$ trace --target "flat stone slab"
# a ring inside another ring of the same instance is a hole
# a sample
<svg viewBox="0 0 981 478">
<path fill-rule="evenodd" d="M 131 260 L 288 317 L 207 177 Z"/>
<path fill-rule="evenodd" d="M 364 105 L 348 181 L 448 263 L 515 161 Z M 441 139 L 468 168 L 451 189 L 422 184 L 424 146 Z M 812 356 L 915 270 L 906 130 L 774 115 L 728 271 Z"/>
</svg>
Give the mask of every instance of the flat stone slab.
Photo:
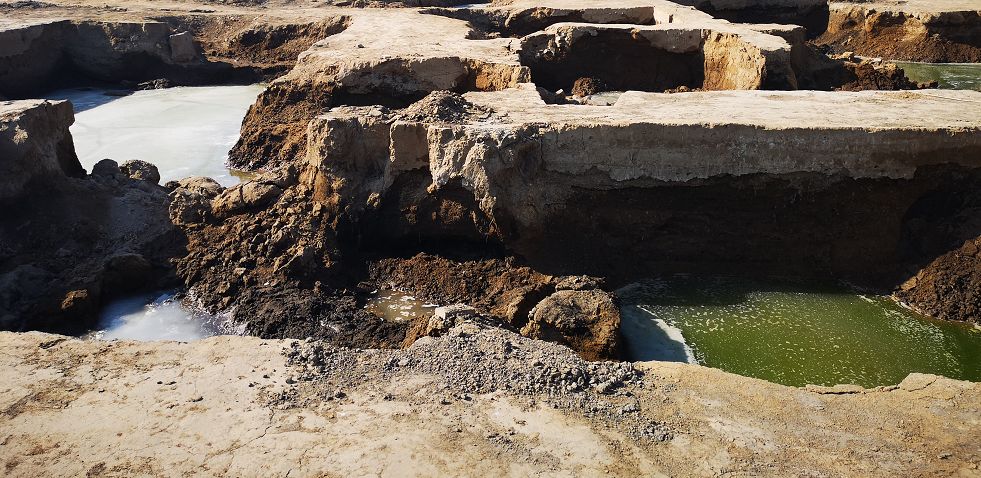
<svg viewBox="0 0 981 478">
<path fill-rule="evenodd" d="M 828 4 L 832 10 L 858 7 L 868 10 L 888 11 L 921 14 L 937 14 L 955 12 L 964 12 L 981 11 L 981 2 L 974 0 L 874 0 L 870 2 L 832 2 Z"/>
<path fill-rule="evenodd" d="M 671 125 L 748 125 L 774 129 L 841 129 L 846 128 L 878 131 L 894 129 L 911 130 L 927 130 L 948 129 L 960 134 L 977 135 L 981 126 L 981 92 L 956 90 L 830 92 L 814 91 L 760 91 L 756 90 L 679 93 L 654 93 L 629 91 L 622 94 L 613 106 L 563 105 L 547 105 L 529 84 L 522 88 L 497 92 L 477 92 L 464 95 L 472 102 L 505 113 L 512 122 L 585 123 L 604 124 L 647 123 Z"/>
<path fill-rule="evenodd" d="M 499 331 L 479 329 L 465 336 L 428 338 L 405 350 L 346 351 L 343 359 L 331 358 L 331 366 L 307 380 L 302 369 L 286 363 L 291 342 L 227 336 L 187 343 L 171 342 L 89 341 L 37 333 L 0 333 L 4 353 L 0 355 L 0 425 L 4 439 L 0 459 L 7 477 L 102 475 L 214 476 L 716 476 L 738 467 L 758 476 L 792 476 L 803 469 L 820 476 L 871 476 L 883 471 L 894 476 L 972 476 L 979 458 L 976 441 L 981 385 L 921 375 L 914 386 L 859 394 L 829 395 L 769 383 L 694 365 L 660 362 L 634 364 L 645 373 L 642 382 L 626 386 L 631 395 L 570 392 L 556 396 L 523 394 L 503 389 L 488 393 L 469 393 L 464 381 L 493 379 L 483 369 L 499 374 L 561 366 L 584 367 L 570 350 Z M 463 377 L 432 364 L 444 358 L 475 372 Z M 645 426 L 670 430 L 661 440 L 637 440 Z M 582 401 L 597 408 L 587 415 L 577 408 Z M 543 354 L 536 366 L 519 360 Z"/>
<path fill-rule="evenodd" d="M 506 117 L 493 124 L 463 125 L 465 140 L 458 134 L 443 134 L 444 140 L 429 139 L 442 144 L 430 148 L 430 160 L 445 165 L 474 161 L 461 142 L 485 143 L 490 130 L 511 131 L 494 139 L 510 146 L 508 135 L 532 135 L 540 141 L 540 156 L 547 170 L 586 177 L 588 172 L 604 171 L 615 181 L 642 179 L 681 181 L 723 175 L 811 172 L 860 177 L 909 178 L 922 166 L 942 163 L 981 167 L 981 93 L 969 91 L 867 92 L 814 92 L 729 91 L 670 94 L 626 92 L 611 106 L 546 105 L 529 85 L 522 88 L 498 92 L 466 94 L 467 99 Z"/>
</svg>

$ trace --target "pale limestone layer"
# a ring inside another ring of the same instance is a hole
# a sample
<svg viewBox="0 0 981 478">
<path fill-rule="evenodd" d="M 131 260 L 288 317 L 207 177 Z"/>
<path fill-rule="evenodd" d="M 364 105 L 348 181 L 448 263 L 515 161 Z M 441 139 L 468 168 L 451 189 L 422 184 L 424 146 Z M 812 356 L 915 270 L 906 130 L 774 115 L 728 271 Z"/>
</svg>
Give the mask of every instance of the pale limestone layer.
<svg viewBox="0 0 981 478">
<path fill-rule="evenodd" d="M 981 93 L 965 91 L 828 93 L 739 91 L 668 94 L 624 92 L 614 106 L 546 105 L 531 84 L 505 91 L 467 94 L 466 99 L 492 110 L 499 116 L 466 124 L 391 124 L 380 113 L 370 114 L 364 109 L 340 109 L 311 122 L 308 160 L 312 165 L 366 162 L 377 164 L 387 178 L 375 191 L 382 192 L 400 171 L 428 166 L 437 186 L 459 177 L 489 200 L 497 196 L 493 191 L 511 187 L 498 181 L 504 171 L 530 168 L 533 163 L 545 171 L 567 175 L 564 181 L 580 186 L 611 187 L 610 183 L 632 180 L 681 181 L 722 175 L 814 173 L 839 174 L 853 178 L 874 177 L 909 178 L 922 165 L 949 163 L 970 167 L 981 167 Z M 354 154 L 337 139 L 357 142 L 362 159 L 342 159 L 337 155 Z M 601 172 L 607 179 L 597 179 L 595 172 Z"/>
<path fill-rule="evenodd" d="M 319 89 L 337 87 L 349 93 L 360 94 L 381 91 L 396 95 L 466 87 L 465 82 L 472 81 L 477 89 L 502 89 L 531 79 L 528 69 L 520 64 L 514 39 L 472 40 L 475 33 L 464 21 L 432 15 L 424 15 L 409 9 L 351 11 L 348 27 L 343 32 L 316 43 L 298 59 L 296 68 L 276 82 L 305 84 L 305 88 Z"/>
<path fill-rule="evenodd" d="M 588 395 L 592 403 L 615 410 L 630 406 L 634 411 L 613 414 L 630 423 L 650 423 L 671 431 L 668 441 L 638 440 L 616 419 L 589 418 L 563 404 L 593 392 L 546 396 L 520 396 L 505 390 L 459 399 L 454 384 L 409 366 L 390 379 L 368 374 L 361 385 L 333 382 L 347 396 L 329 401 L 301 389 L 286 400 L 277 399 L 295 374 L 282 355 L 287 342 L 223 336 L 190 343 L 151 343 L 82 341 L 53 335 L 0 333 L 5 352 L 0 357 L 0 440 L 0 461 L 9 477 L 106 475 L 283 477 L 288 476 L 713 476 L 739 470 L 751 476 L 975 476 L 978 472 L 977 432 L 981 426 L 981 386 L 974 384 L 914 373 L 898 386 L 869 391 L 854 387 L 795 389 L 692 365 L 661 363 L 636 364 L 644 373 L 641 384 L 626 387 L 631 395 Z M 482 350 L 498 350 L 506 342 L 517 348 L 540 346 L 509 333 L 484 331 L 470 339 L 446 337 L 419 342 L 411 353 L 421 353 L 449 341 L 468 340 Z M 462 345 L 463 354 L 453 360 L 495 362 L 499 354 L 473 355 L 474 346 Z M 359 360 L 383 363 L 391 351 L 362 351 Z M 357 369 L 352 361 L 331 372 L 325 381 Z"/>
<path fill-rule="evenodd" d="M 791 45 L 783 38 L 752 29 L 714 21 L 704 21 L 679 24 L 663 24 L 648 26 L 617 24 L 559 23 L 550 26 L 541 32 L 529 35 L 522 39 L 523 54 L 539 51 L 557 56 L 576 47 L 576 43 L 584 43 L 601 34 L 611 34 L 626 38 L 646 41 L 652 49 L 665 52 L 687 54 L 696 53 L 704 56 L 702 71 L 704 78 L 700 87 L 709 90 L 740 90 L 763 89 L 775 73 L 782 73 L 787 82 L 785 87 L 789 88 L 795 85 L 791 56 Z"/>
<path fill-rule="evenodd" d="M 875 0 L 867 2 L 830 2 L 829 5 L 834 11 L 854 7 L 859 7 L 869 10 L 903 12 L 922 16 L 939 15 L 957 12 L 981 12 L 981 4 L 976 0 Z"/>
<path fill-rule="evenodd" d="M 312 186 L 325 194 L 339 194 L 350 213 L 374 209 L 400 175 L 412 170 L 426 170 L 431 178 L 428 194 L 457 184 L 471 192 L 487 218 L 507 217 L 521 230 L 533 230 L 549 223 L 550 213 L 568 206 L 568 200 L 579 192 L 639 188 L 718 177 L 753 175 L 783 175 L 791 180 L 810 174 L 833 180 L 868 178 L 909 179 L 922 167 L 941 164 L 981 168 L 981 92 L 864 92 L 850 93 L 741 91 L 676 94 L 625 92 L 614 106 L 545 105 L 531 84 L 521 88 L 465 95 L 471 102 L 494 113 L 458 122 L 404 120 L 377 108 L 339 108 L 312 121 L 308 130 L 308 162 L 331 186 L 314 177 Z"/>
</svg>

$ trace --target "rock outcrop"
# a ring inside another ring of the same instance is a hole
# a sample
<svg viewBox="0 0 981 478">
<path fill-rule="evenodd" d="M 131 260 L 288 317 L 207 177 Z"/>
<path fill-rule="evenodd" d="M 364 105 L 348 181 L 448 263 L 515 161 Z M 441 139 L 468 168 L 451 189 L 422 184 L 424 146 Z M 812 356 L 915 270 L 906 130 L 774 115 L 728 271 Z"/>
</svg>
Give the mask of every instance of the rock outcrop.
<svg viewBox="0 0 981 478">
<path fill-rule="evenodd" d="M 473 29 L 464 22 L 436 16 L 424 16 L 417 12 L 405 10 L 384 10 L 352 15 L 344 31 L 316 43 L 300 57 L 294 69 L 271 84 L 250 110 L 243 125 L 242 136 L 230 154 L 229 164 L 242 169 L 272 168 L 297 161 L 305 152 L 307 123 L 315 116 L 330 107 L 348 104 L 378 104 L 390 106 L 405 106 L 434 90 L 495 90 L 509 87 L 530 79 L 527 68 L 520 65 L 509 39 L 481 40 L 472 39 Z"/>
<path fill-rule="evenodd" d="M 562 273 L 627 274 L 678 268 L 740 269 L 751 262 L 759 272 L 812 273 L 822 270 L 840 276 L 896 273 L 900 260 L 900 232 L 908 208 L 923 196 L 941 190 L 960 173 L 977 175 L 981 148 L 972 100 L 978 93 L 780 93 L 746 92 L 673 94 L 624 93 L 613 107 L 544 104 L 532 86 L 502 92 L 465 94 L 473 110 L 492 111 L 463 121 L 415 120 L 374 108 L 340 108 L 311 123 L 308 157 L 313 198 L 348 221 L 366 243 L 492 242 L 528 259 L 533 267 Z M 743 244 L 737 251 L 725 245 L 733 241 Z M 794 110 L 783 108 L 784 101 L 794 101 Z M 765 220 L 756 212 L 770 210 Z"/>
<path fill-rule="evenodd" d="M 51 102 L 39 100 L 17 102 L 0 101 L 0 201 L 20 196 L 32 182 L 42 183 L 65 176 L 78 177 L 85 174 L 75 154 L 72 138 L 68 128 L 74 120 L 71 104 L 64 102 Z"/>
<path fill-rule="evenodd" d="M 582 4 L 578 2 L 529 0 L 474 9 L 374 10 L 347 13 L 343 30 L 310 46 L 290 72 L 274 81 L 251 108 L 243 124 L 242 135 L 230 155 L 230 164 L 240 169 L 271 169 L 298 161 L 306 154 L 306 129 L 311 120 L 332 107 L 374 105 L 402 108 L 434 91 L 497 91 L 532 82 L 554 94 L 558 89 L 568 94 L 577 78 L 599 78 L 609 89 L 655 91 L 683 89 L 838 89 L 894 89 L 916 86 L 868 69 L 860 71 L 842 61 L 828 59 L 805 43 L 806 30 L 799 27 L 800 37 L 795 43 L 758 25 L 731 23 L 668 1 Z M 797 49 L 823 61 L 797 61 Z M 810 8 L 811 2 L 799 2 L 791 9 Z M 828 80 L 807 81 L 820 74 Z M 876 81 L 857 81 L 871 75 Z"/>
<path fill-rule="evenodd" d="M 529 322 L 520 330 L 523 336 L 564 344 L 579 352 L 582 357 L 588 360 L 599 360 L 617 357 L 621 357 L 620 318 L 619 309 L 608 294 L 598 290 L 562 290 L 554 293 L 536 305 L 529 315 Z"/>
<path fill-rule="evenodd" d="M 240 14 L 215 17 L 202 14 L 161 18 L 157 15 L 127 14 L 125 10 L 90 19 L 76 12 L 68 13 L 70 19 L 36 19 L 0 24 L 0 95 L 13 98 L 26 97 L 55 88 L 95 82 L 122 83 L 131 87 L 143 82 L 156 82 L 174 86 L 234 82 L 255 82 L 281 73 L 293 65 L 297 56 L 314 42 L 343 30 L 345 23 L 344 16 L 322 16 L 309 20 L 268 16 L 260 20 L 251 15 Z"/>
<path fill-rule="evenodd" d="M 757 273 L 805 273 L 886 284 L 930 256 L 901 254 L 907 208 L 948 187 L 955 175 L 977 176 L 978 141 L 973 98 L 959 94 L 877 94 L 761 93 L 756 90 L 914 88 L 898 68 L 848 56 L 829 58 L 810 46 L 824 3 L 810 0 L 710 1 L 687 6 L 665 1 L 591 2 L 518 0 L 464 9 L 361 9 L 295 6 L 270 8 L 268 17 L 254 18 L 249 6 L 222 6 L 163 17 L 141 6 L 104 12 L 85 6 L 52 4 L 44 21 L 19 12 L 0 28 L 0 39 L 11 46 L 0 59 L 0 83 L 43 89 L 51 78 L 150 81 L 146 87 L 202 81 L 210 74 L 247 71 L 251 74 L 290 71 L 273 82 L 250 110 L 230 160 L 232 166 L 268 170 L 256 179 L 227 189 L 202 177 L 171 183 L 151 215 L 157 221 L 165 209 L 168 227 L 182 235 L 175 274 L 189 290 L 188 300 L 246 321 L 249 333 L 269 337 L 317 336 L 350 345 L 393 346 L 402 343 L 411 324 L 380 323 L 361 308 L 368 290 L 386 283 L 441 303 L 465 303 L 498 324 L 568 344 L 593 359 L 616 355 L 615 316 L 583 310 L 615 299 L 597 283 L 564 293 L 565 275 L 587 273 L 620 281 L 655 270 L 730 271 L 751 264 Z M 147 164 L 97 165 L 98 182 L 160 193 L 157 176 Z M 163 270 L 163 263 L 134 246 L 108 269 Z M 545 310 L 560 309 L 559 302 L 577 310 L 571 326 Z M 757 24 L 764 15 L 791 20 L 804 26 Z M 64 12 L 79 12 L 68 20 L 52 19 Z M 964 99 L 955 113 L 937 114 Z M 587 97 L 600 93 L 606 98 L 592 105 Z"/>
<path fill-rule="evenodd" d="M 46 330 L 79 333 L 94 325 L 102 304 L 118 295 L 160 287 L 168 282 L 171 257 L 181 254 L 181 236 L 167 218 L 167 191 L 154 182 L 159 176 L 153 166 L 145 163 L 130 163 L 126 174 L 111 160 L 100 162 L 87 177 L 75 156 L 68 127 L 74 120 L 70 103 L 29 100 L 0 103 L 0 206 L 5 212 L 0 215 L 0 328 L 7 330 Z"/>
</svg>

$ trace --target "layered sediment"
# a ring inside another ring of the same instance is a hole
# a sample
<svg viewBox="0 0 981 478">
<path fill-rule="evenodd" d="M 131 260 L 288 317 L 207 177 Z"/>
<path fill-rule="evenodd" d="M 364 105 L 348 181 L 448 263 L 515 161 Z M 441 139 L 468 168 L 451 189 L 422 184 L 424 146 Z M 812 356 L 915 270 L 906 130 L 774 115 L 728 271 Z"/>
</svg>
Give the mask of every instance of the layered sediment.
<svg viewBox="0 0 981 478">
<path fill-rule="evenodd" d="M 976 92 L 899 93 L 735 92 L 675 94 L 623 93 L 613 107 L 545 104 L 532 85 L 500 92 L 466 94 L 463 100 L 482 113 L 454 120 L 436 115 L 423 122 L 371 107 L 338 109 L 311 122 L 308 161 L 317 174 L 311 179 L 314 198 L 334 208 L 356 226 L 366 242 L 385 247 L 404 242 L 493 241 L 547 272 L 629 276 L 655 270 L 712 268 L 733 273 L 751 263 L 756 271 L 843 276 L 878 281 L 904 272 L 903 228 L 912 207 L 929 195 L 965 193 L 969 183 L 954 178 L 977 177 L 981 149 Z M 462 212 L 439 214 L 446 202 L 453 201 Z M 441 105 L 448 111 L 460 105 L 445 100 Z M 738 252 L 724 245 L 740 242 Z"/>
<path fill-rule="evenodd" d="M 250 83 L 277 76 L 293 66 L 297 56 L 317 41 L 344 30 L 346 19 L 343 15 L 310 15 L 300 11 L 293 15 L 271 15 L 258 19 L 245 11 L 234 9 L 220 12 L 202 9 L 179 14 L 167 9 L 129 12 L 125 7 L 105 12 L 97 7 L 48 5 L 39 15 L 26 15 L 20 11 L 0 23 L 0 97 L 24 98 L 57 88 L 99 83 L 132 87 L 142 82 L 161 80 L 172 86 L 209 84 Z"/>
<path fill-rule="evenodd" d="M 532 81 L 552 94 L 559 90 L 568 94 L 577 78 L 595 78 L 612 90 L 666 91 L 680 88 L 714 90 L 743 89 L 892 89 L 917 87 L 900 74 L 882 72 L 879 68 L 823 57 L 805 43 L 805 29 L 731 23 L 671 2 L 614 4 L 553 1 L 544 3 L 520 2 L 463 10 L 446 9 L 365 11 L 349 13 L 344 31 L 313 44 L 299 59 L 295 68 L 271 84 L 247 115 L 241 138 L 230 154 L 230 165 L 245 169 L 272 169 L 304 156 L 306 123 L 331 107 L 375 105 L 402 108 L 434 91 L 498 91 Z M 652 74 L 637 74 L 642 69 Z"/>
<path fill-rule="evenodd" d="M 920 88 L 887 63 L 823 54 L 810 39 L 833 46 L 896 43 L 887 58 L 918 48 L 949 61 L 975 45 L 970 15 L 955 29 L 956 15 L 871 14 L 878 3 L 844 19 L 818 0 L 604 2 L 519 0 L 463 9 L 350 8 L 279 3 L 111 3 L 84 1 L 72 4 L 25 2 L 0 6 L 0 96 L 21 97 L 47 88 L 101 80 L 115 84 L 154 80 L 150 86 L 277 77 L 246 116 L 230 164 L 262 172 L 228 189 L 205 177 L 159 184 L 157 170 L 147 163 L 102 161 L 86 176 L 72 150 L 70 104 L 36 101 L 0 103 L 0 253 L 0 328 L 78 333 L 91 328 L 101 306 L 118 294 L 182 285 L 186 303 L 233 318 L 251 335 L 304 342 L 225 336 L 188 344 L 81 341 L 57 335 L 2 333 L 0 419 L 5 435 L 0 458 L 8 475 L 66 474 L 500 475 L 871 475 L 929 476 L 977 473 L 978 385 L 914 373 L 897 386 L 866 390 L 854 386 L 790 388 L 686 364 L 605 362 L 624 358 L 616 287 L 633 279 L 676 271 L 848 279 L 942 319 L 977 321 L 981 186 L 981 93 L 946 91 L 834 91 Z M 383 320 L 364 306 L 379 288 L 406 293 L 444 307 L 405 321 Z M 871 25 L 863 38 L 845 41 L 851 20 Z"/>
<path fill-rule="evenodd" d="M 860 55 L 896 60 L 934 62 L 981 62 L 981 6 L 970 0 L 951 0 L 933 1 L 920 0 L 914 1 L 834 2 L 830 3 L 830 16 L 827 30 L 816 42 L 827 45 L 837 52 L 853 52 Z"/>
<path fill-rule="evenodd" d="M 402 344 L 408 325 L 368 327 L 372 317 L 360 308 L 367 292 L 384 282 L 444 301 L 465 301 L 502 324 L 524 330 L 536 305 L 558 291 L 554 283 L 585 273 L 621 281 L 656 270 L 754 271 L 844 277 L 885 288 L 897 284 L 946 251 L 921 245 L 919 222 L 932 211 L 926 196 L 958 197 L 976 176 L 977 135 L 972 98 L 957 94 L 768 94 L 749 90 L 916 88 L 895 68 L 826 57 L 806 43 L 814 27 L 748 23 L 714 18 L 707 10 L 750 10 L 764 4 L 699 4 L 693 8 L 664 1 L 625 4 L 517 1 L 472 9 L 404 9 L 284 8 L 263 21 L 247 18 L 248 7 L 200 8 L 189 14 L 138 9 L 102 14 L 86 6 L 76 20 L 14 21 L 8 30 L 23 48 L 7 59 L 52 50 L 48 77 L 63 63 L 91 63 L 111 76 L 135 56 L 159 65 L 225 65 L 230 68 L 280 69 L 299 53 L 295 66 L 272 84 L 251 109 L 231 158 L 231 165 L 270 171 L 254 181 L 228 189 L 198 179 L 169 185 L 169 219 L 188 240 L 187 251 L 170 258 L 195 302 L 213 311 L 233 311 L 251 333 L 268 337 L 330 336 L 345 344 Z M 475 249 L 476 253 L 449 260 L 447 271 L 474 261 L 498 261 L 531 270 L 533 284 L 504 281 L 499 298 L 480 293 L 429 295 L 433 288 L 405 275 L 398 282 L 375 274 L 387 257 L 411 271 L 415 253 Z M 817 2 L 779 2 L 778 9 L 805 24 Z M 962 228 L 930 241 L 952 248 L 976 232 Z M 620 95 L 612 107 L 590 106 L 590 94 Z M 642 66 L 651 74 L 635 75 L 622 65 Z M 848 107 L 860 115 L 821 114 Z M 73 7 L 53 5 L 49 17 Z M 733 119 L 705 121 L 723 111 Z M 701 90 L 672 96 L 652 92 Z M 886 112 L 908 109 L 908 118 Z M 955 104 L 963 115 L 945 114 Z M 731 252 L 732 242 L 749 245 Z M 748 90 L 730 94 L 709 90 Z"/>
</svg>

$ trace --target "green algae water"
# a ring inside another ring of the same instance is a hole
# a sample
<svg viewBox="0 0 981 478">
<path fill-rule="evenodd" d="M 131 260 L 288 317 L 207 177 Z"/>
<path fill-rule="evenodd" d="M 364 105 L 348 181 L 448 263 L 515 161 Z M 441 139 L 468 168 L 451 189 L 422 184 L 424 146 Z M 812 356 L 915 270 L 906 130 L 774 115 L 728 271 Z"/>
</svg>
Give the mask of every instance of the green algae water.
<svg viewBox="0 0 981 478">
<path fill-rule="evenodd" d="M 921 82 L 937 81 L 940 89 L 974 90 L 981 91 L 981 64 L 969 63 L 936 63 L 902 62 L 896 61 L 897 66 L 902 67 L 908 78 L 914 81 Z"/>
<path fill-rule="evenodd" d="M 860 295 L 840 287 L 807 287 L 791 284 L 767 283 L 716 277 L 677 276 L 634 284 L 618 291 L 622 301 L 623 331 L 630 352 L 635 360 L 669 360 L 693 362 L 739 374 L 793 386 L 855 384 L 867 387 L 896 384 L 912 372 L 932 373 L 962 380 L 981 381 L 981 330 L 971 325 L 933 320 L 914 313 L 884 297 Z"/>
</svg>

